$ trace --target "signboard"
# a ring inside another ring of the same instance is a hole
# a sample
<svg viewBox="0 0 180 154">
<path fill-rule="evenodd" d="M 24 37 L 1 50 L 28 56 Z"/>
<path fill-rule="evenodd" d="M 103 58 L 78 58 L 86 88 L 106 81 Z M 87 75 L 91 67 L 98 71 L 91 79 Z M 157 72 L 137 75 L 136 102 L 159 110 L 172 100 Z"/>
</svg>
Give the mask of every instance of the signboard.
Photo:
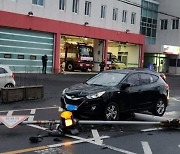
<svg viewBox="0 0 180 154">
<path fill-rule="evenodd" d="M 168 54 L 173 54 L 178 55 L 180 52 L 180 47 L 179 46 L 175 46 L 163 45 L 163 50 L 162 48 L 163 52 L 163 53 Z"/>
<path fill-rule="evenodd" d="M 2 122 L 5 126 L 9 128 L 13 128 L 18 125 L 18 124 L 22 122 L 30 116 L 22 115 L 20 115 L 16 116 L 10 115 L 12 116 L 0 116 L 0 122 Z"/>
</svg>

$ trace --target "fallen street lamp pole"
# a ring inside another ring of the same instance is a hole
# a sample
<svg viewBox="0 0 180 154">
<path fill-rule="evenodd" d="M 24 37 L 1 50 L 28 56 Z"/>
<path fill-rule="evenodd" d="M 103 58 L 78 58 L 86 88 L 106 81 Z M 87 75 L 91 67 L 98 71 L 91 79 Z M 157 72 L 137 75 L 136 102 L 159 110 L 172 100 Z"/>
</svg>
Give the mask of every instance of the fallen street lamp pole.
<svg viewBox="0 0 180 154">
<path fill-rule="evenodd" d="M 139 113 L 135 113 L 133 114 L 134 118 L 134 119 L 142 121 L 154 121 L 159 122 L 172 120 L 170 118 L 162 117 L 151 115 Z"/>
<path fill-rule="evenodd" d="M 160 122 L 152 122 L 138 121 L 101 121 L 97 120 L 99 121 L 87 120 L 80 120 L 79 119 L 78 124 L 84 124 L 91 125 L 89 124 L 100 125 L 159 125 L 162 123 Z"/>
</svg>

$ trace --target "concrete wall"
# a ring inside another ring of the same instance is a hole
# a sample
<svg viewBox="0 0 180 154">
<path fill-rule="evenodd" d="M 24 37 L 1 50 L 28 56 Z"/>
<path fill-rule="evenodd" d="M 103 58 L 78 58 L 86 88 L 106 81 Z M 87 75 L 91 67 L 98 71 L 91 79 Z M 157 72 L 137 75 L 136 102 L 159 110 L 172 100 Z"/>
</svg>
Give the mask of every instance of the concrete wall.
<svg viewBox="0 0 180 154">
<path fill-rule="evenodd" d="M 141 8 L 126 4 L 116 0 L 91 0 L 91 15 L 89 16 L 85 16 L 84 13 L 85 0 L 79 0 L 80 4 L 79 5 L 79 10 L 78 14 L 72 13 L 72 1 L 68 0 L 66 0 L 66 7 L 65 11 L 59 10 L 59 0 L 47 0 L 43 1 L 45 2 L 44 6 L 33 5 L 31 0 L 0 0 L 0 10 L 22 14 L 27 15 L 29 11 L 33 11 L 33 16 L 45 18 L 52 19 L 60 21 L 64 21 L 68 22 L 75 23 L 82 25 L 86 22 L 88 22 L 90 26 L 121 31 L 126 31 L 126 29 L 129 29 L 131 33 L 135 33 L 138 34 L 139 32 L 140 24 L 140 20 Z M 107 7 L 106 18 L 101 20 L 100 15 L 100 11 L 101 5 L 106 5 Z M 112 17 L 113 8 L 118 8 L 118 20 L 113 22 Z M 127 10 L 127 23 L 122 23 L 122 14 L 123 10 Z M 131 19 L 131 15 L 132 11 L 136 13 L 136 20 L 134 25 L 130 24 Z M 133 2 L 138 3 L 136 4 L 141 4 L 141 0 L 130 0 Z"/>
</svg>

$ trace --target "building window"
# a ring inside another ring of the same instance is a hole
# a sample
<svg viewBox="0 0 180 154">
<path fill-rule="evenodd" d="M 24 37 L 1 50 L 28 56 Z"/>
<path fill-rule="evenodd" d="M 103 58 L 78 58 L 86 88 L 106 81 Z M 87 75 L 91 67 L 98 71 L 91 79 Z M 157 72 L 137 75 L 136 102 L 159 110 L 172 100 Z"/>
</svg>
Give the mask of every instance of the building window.
<svg viewBox="0 0 180 154">
<path fill-rule="evenodd" d="M 89 15 L 90 17 L 91 9 L 91 2 L 87 1 L 85 1 L 85 15 Z"/>
<path fill-rule="evenodd" d="M 178 29 L 179 27 L 179 19 L 172 19 L 172 29 Z"/>
<path fill-rule="evenodd" d="M 59 0 L 59 9 L 61 10 L 65 10 L 65 1 L 67 0 Z"/>
<path fill-rule="evenodd" d="M 118 17 L 118 8 L 113 8 L 113 15 L 112 20 L 116 21 Z"/>
<path fill-rule="evenodd" d="M 12 55 L 10 54 L 4 54 L 4 58 L 12 58 Z"/>
<path fill-rule="evenodd" d="M 131 24 L 135 24 L 136 17 L 136 13 L 132 12 L 131 17 Z"/>
<path fill-rule="evenodd" d="M 101 18 L 105 18 L 106 14 L 106 7 L 107 6 L 103 5 L 101 7 Z"/>
<path fill-rule="evenodd" d="M 36 60 L 36 56 L 34 55 L 30 55 L 30 59 L 32 60 Z"/>
<path fill-rule="evenodd" d="M 77 13 L 78 13 L 79 4 L 79 0 L 73 0 L 72 11 L 72 12 Z"/>
<path fill-rule="evenodd" d="M 32 0 L 32 4 L 43 6 L 44 4 L 44 0 Z"/>
<path fill-rule="evenodd" d="M 123 10 L 122 21 L 122 22 L 126 22 L 127 20 L 127 11 L 125 10 Z"/>
<path fill-rule="evenodd" d="M 167 21 L 167 19 L 163 19 L 160 21 L 161 25 L 161 30 L 167 30 L 168 19 Z"/>
<path fill-rule="evenodd" d="M 18 55 L 18 59 L 24 59 L 24 55 Z"/>
</svg>

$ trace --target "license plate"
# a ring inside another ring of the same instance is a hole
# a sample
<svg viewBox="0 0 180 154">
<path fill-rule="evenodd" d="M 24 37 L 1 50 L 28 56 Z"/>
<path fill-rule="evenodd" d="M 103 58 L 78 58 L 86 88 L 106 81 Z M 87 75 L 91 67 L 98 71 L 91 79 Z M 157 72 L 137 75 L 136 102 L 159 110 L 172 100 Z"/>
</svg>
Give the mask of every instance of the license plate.
<svg viewBox="0 0 180 154">
<path fill-rule="evenodd" d="M 86 66 L 90 66 L 90 64 L 86 64 Z"/>
<path fill-rule="evenodd" d="M 77 110 L 78 107 L 74 105 L 67 104 L 66 107 L 66 109 L 70 111 L 74 111 Z"/>
</svg>

